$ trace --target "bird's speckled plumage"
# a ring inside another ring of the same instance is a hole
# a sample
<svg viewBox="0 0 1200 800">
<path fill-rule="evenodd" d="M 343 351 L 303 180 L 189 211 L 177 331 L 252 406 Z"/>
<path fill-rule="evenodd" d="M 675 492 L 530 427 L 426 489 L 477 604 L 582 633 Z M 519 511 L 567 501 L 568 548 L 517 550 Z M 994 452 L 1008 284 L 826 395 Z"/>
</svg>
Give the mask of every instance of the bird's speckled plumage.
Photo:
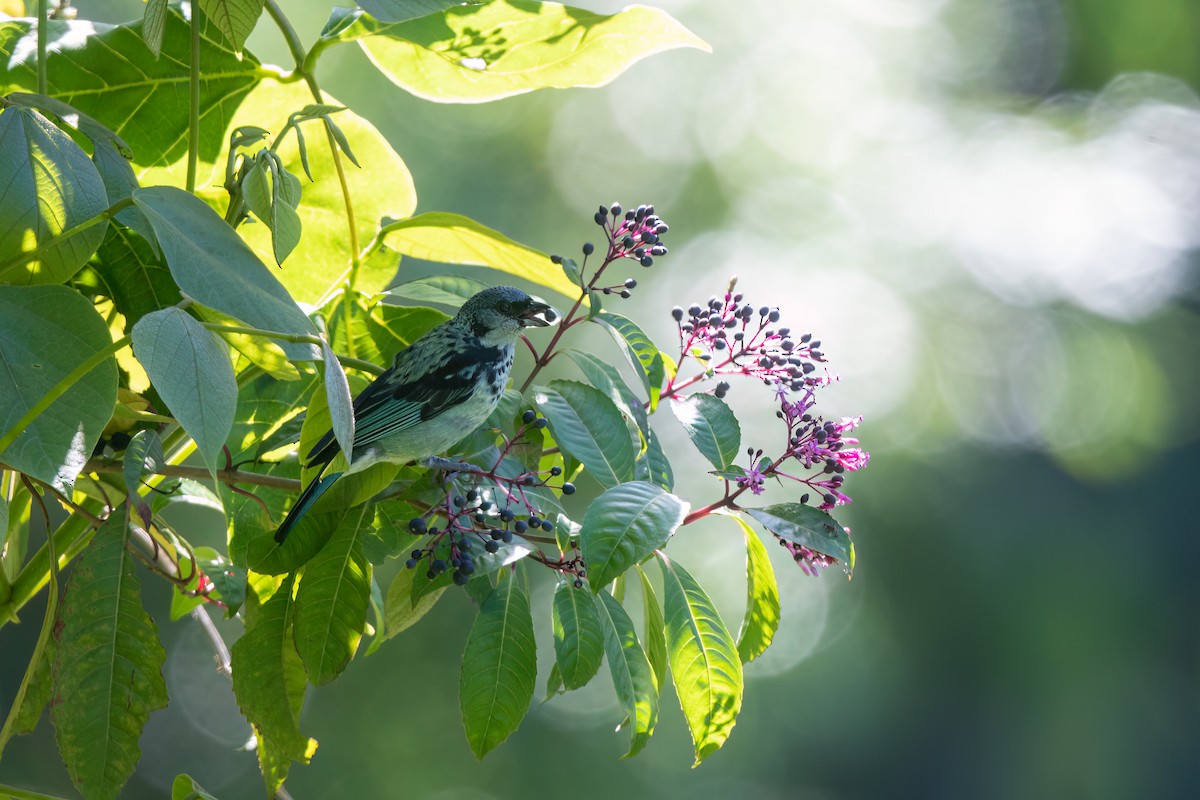
<svg viewBox="0 0 1200 800">
<path fill-rule="evenodd" d="M 355 428 L 353 454 L 346 472 L 313 478 L 274 535 L 281 543 L 294 524 L 340 475 L 356 472 L 380 462 L 404 463 L 438 455 L 481 425 L 492 413 L 504 392 L 513 362 L 515 343 L 523 328 L 530 325 L 543 326 L 554 316 L 550 308 L 517 288 L 501 286 L 481 291 L 467 301 L 455 317 L 433 329 L 396 355 L 392 366 L 360 393 L 354 402 Z M 320 465 L 322 472 L 341 450 L 331 429 L 321 437 L 307 455 L 309 467 Z"/>
</svg>

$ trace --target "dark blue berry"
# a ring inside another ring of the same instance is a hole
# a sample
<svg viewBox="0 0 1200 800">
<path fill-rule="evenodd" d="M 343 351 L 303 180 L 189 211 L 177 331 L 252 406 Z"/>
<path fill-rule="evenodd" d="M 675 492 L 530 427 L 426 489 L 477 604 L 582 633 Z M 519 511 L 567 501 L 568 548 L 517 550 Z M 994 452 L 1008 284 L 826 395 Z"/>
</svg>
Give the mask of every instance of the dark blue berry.
<svg viewBox="0 0 1200 800">
<path fill-rule="evenodd" d="M 534 421 L 533 427 L 540 430 L 546 427 L 548 423 L 544 417 L 541 417 Z"/>
<path fill-rule="evenodd" d="M 632 278 L 628 278 L 624 281 L 624 285 L 626 289 L 634 289 L 637 285 L 636 279 Z"/>
<path fill-rule="evenodd" d="M 551 262 L 557 264 L 561 264 L 563 260 L 561 256 L 557 255 L 551 255 L 550 258 Z"/>
<path fill-rule="evenodd" d="M 546 532 L 551 532 L 554 528 L 554 524 L 549 520 L 542 520 L 541 529 Z"/>
<path fill-rule="evenodd" d="M 490 553 L 496 553 L 499 549 L 499 544 L 496 540 L 492 540 L 486 542 L 484 546 L 486 551 Z"/>
<path fill-rule="evenodd" d="M 677 306 L 672 309 L 671 315 L 677 322 L 682 321 L 684 315 L 684 311 L 681 307 Z"/>
<path fill-rule="evenodd" d="M 582 248 L 582 251 L 585 256 L 590 256 L 594 251 L 594 245 L 590 242 L 585 242 Z"/>
<path fill-rule="evenodd" d="M 613 203 L 609 209 L 610 212 L 614 218 L 621 216 L 622 212 L 622 206 L 618 203 Z"/>
<path fill-rule="evenodd" d="M 551 475 L 555 477 L 559 476 L 562 472 L 561 468 L 557 466 L 553 466 L 550 471 Z"/>
<path fill-rule="evenodd" d="M 583 587 L 583 580 L 579 578 L 576 578 L 573 583 L 574 587 L 578 589 Z"/>
<path fill-rule="evenodd" d="M 644 267 L 651 267 L 653 263 L 653 258 L 649 255 L 645 255 L 640 258 L 639 264 Z"/>
<path fill-rule="evenodd" d="M 453 582 L 459 586 L 464 586 L 469 582 L 469 578 L 468 574 L 460 570 L 455 572 L 453 576 Z"/>
<path fill-rule="evenodd" d="M 514 524 L 514 528 L 515 532 L 519 533 L 523 533 L 528 529 L 528 524 L 523 520 L 517 520 Z"/>
<path fill-rule="evenodd" d="M 568 482 L 564 482 L 561 491 L 563 495 L 571 495 L 575 493 L 576 489 L 575 484 Z"/>
<path fill-rule="evenodd" d="M 525 424 L 529 424 L 533 422 L 536 418 L 536 413 L 532 410 L 526 410 L 522 416 L 522 422 Z"/>
<path fill-rule="evenodd" d="M 410 559 L 405 562 L 406 568 L 410 569 L 414 569 L 418 563 L 416 559 Z"/>
</svg>

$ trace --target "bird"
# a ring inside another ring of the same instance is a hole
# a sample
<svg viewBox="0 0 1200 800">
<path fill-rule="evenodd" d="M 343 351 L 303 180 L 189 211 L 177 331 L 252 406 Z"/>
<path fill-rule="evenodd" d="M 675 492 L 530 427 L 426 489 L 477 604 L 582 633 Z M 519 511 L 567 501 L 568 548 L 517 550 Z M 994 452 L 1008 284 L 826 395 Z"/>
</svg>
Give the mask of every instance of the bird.
<svg viewBox="0 0 1200 800">
<path fill-rule="evenodd" d="M 323 474 L 342 449 L 332 429 L 324 433 L 307 454 L 307 468 L 321 468 L 303 490 L 273 537 L 281 545 L 298 521 L 341 475 L 353 474 L 379 462 L 404 463 L 431 459 L 479 427 L 492 414 L 503 395 L 513 363 L 516 342 L 525 327 L 546 327 L 558 317 L 555 309 L 513 286 L 497 286 L 480 291 L 467 300 L 454 317 L 429 331 L 396 355 L 391 366 L 363 390 L 352 403 L 355 423 L 352 453 L 345 471 Z"/>
</svg>

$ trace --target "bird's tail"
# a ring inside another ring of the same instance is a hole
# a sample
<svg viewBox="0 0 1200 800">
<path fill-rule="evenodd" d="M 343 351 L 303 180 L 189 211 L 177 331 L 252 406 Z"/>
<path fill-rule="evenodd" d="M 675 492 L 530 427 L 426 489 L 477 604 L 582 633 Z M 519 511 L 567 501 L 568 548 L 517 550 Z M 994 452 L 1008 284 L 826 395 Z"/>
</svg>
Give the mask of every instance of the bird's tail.
<svg viewBox="0 0 1200 800">
<path fill-rule="evenodd" d="M 277 543 L 282 543 L 296 523 L 342 474 L 338 472 L 322 476 L 321 472 L 305 487 L 295 504 L 291 508 L 276 532 L 274 538 Z"/>
</svg>

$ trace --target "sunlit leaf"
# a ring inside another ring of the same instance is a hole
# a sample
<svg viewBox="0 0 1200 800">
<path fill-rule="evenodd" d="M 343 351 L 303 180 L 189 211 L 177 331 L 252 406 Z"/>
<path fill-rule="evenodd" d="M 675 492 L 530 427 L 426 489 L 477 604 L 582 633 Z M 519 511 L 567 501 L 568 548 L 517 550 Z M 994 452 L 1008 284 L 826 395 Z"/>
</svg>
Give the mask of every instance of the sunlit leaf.
<svg viewBox="0 0 1200 800">
<path fill-rule="evenodd" d="M 662 556 L 660 563 L 664 582 L 664 606 L 669 657 L 674 686 L 692 737 L 697 765 L 723 745 L 732 730 L 741 707 L 743 687 L 742 663 L 733 640 L 708 596 L 690 574 L 677 564 Z"/>
<path fill-rule="evenodd" d="M 533 401 L 548 420 L 552 435 L 563 451 L 582 462 L 593 477 L 605 487 L 612 487 L 632 479 L 636 452 L 623 417 L 617 407 L 609 397 L 590 385 L 573 381 L 556 380 L 544 387 L 533 387 Z"/>
<path fill-rule="evenodd" d="M 748 663 L 763 654 L 770 645 L 779 626 L 781 609 L 779 592 L 773 568 L 764 545 L 756 532 L 738 516 L 728 515 L 743 531 L 747 549 L 746 569 L 747 575 L 747 594 L 746 609 L 738 636 L 737 644 L 739 655 L 743 663 Z"/>
<path fill-rule="evenodd" d="M 780 503 L 761 508 L 746 508 L 746 512 L 760 523 L 768 530 L 786 540 L 822 554 L 836 558 L 851 574 L 854 566 L 854 547 L 847 530 L 828 514 L 810 506 L 799 503 Z"/>
<path fill-rule="evenodd" d="M 450 275 L 433 275 L 398 284 L 387 290 L 384 294 L 424 303 L 435 303 L 452 306 L 457 308 L 473 295 L 490 287 L 490 284 L 466 277 Z"/>
<path fill-rule="evenodd" d="M 404 568 L 397 572 L 388 590 L 385 603 L 385 623 L 384 638 L 388 639 L 400 633 L 417 622 L 432 609 L 447 587 L 443 586 L 422 595 L 414 603 L 413 598 L 413 582 L 421 565 L 413 569 Z"/>
<path fill-rule="evenodd" d="M 396 84 L 419 97 L 439 102 L 473 103 L 490 101 L 543 88 L 592 87 L 605 85 L 638 60 L 668 49 L 687 47 L 709 50 L 707 45 L 663 11 L 634 5 L 610 17 L 550 2 L 541 3 L 522 0 L 497 0 L 483 5 L 463 5 L 399 23 L 382 23 L 365 14 L 351 21 L 344 20 L 324 37 L 327 41 L 347 41 L 357 39 L 377 67 Z"/>
<path fill-rule="evenodd" d="M 597 672 L 603 657 L 603 631 L 594 601 L 586 591 L 574 587 L 570 582 L 564 580 L 559 582 L 555 590 L 552 606 L 552 627 L 557 665 L 564 686 L 568 689 L 576 689 L 588 683 Z"/>
<path fill-rule="evenodd" d="M 636 568 L 641 582 L 643 599 L 645 651 L 649 662 L 654 672 L 657 687 L 661 690 L 666 680 L 668 658 L 665 634 L 665 623 L 662 608 L 646 573 L 639 564 Z"/>
<path fill-rule="evenodd" d="M 241 52 L 245 42 L 261 15 L 265 0 L 197 0 L 206 18 L 212 20 L 224 35 L 236 52 Z"/>
<path fill-rule="evenodd" d="M 606 328 L 622 348 L 628 361 L 640 378 L 648 395 L 651 412 L 656 408 L 665 372 L 663 358 L 657 347 L 635 322 L 625 317 L 607 310 L 604 310 L 592 318 Z"/>
<path fill-rule="evenodd" d="M 726 470 L 738 456 L 741 448 L 741 434 L 740 425 L 732 410 L 720 399 L 705 393 L 698 393 L 685 398 L 670 401 L 671 409 L 699 451 L 718 470 Z"/>
</svg>

